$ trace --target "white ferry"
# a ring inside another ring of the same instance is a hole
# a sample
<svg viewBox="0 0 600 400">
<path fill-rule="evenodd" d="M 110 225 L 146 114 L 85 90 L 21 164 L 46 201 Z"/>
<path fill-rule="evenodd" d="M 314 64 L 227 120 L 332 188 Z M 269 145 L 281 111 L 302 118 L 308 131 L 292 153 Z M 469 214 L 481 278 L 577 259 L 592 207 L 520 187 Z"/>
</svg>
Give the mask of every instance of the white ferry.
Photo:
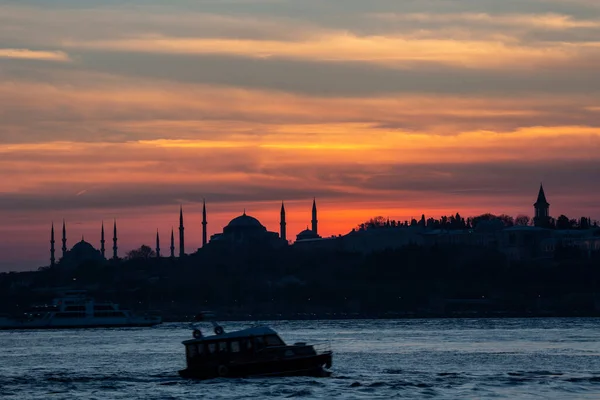
<svg viewBox="0 0 600 400">
<path fill-rule="evenodd" d="M 86 291 L 74 290 L 65 292 L 64 296 L 54 299 L 52 304 L 32 307 L 19 317 L 0 316 L 0 329 L 52 329 L 108 327 L 127 327 L 152 326 L 162 323 L 161 317 L 150 315 L 138 316 L 128 310 L 120 309 L 118 304 L 107 302 L 96 302 L 88 296 Z"/>
</svg>

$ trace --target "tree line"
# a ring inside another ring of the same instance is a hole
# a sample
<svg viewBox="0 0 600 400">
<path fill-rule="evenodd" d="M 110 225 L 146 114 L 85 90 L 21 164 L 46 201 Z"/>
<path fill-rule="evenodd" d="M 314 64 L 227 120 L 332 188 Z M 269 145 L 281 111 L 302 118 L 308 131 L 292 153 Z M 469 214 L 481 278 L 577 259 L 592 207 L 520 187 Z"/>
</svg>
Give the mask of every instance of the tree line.
<svg viewBox="0 0 600 400">
<path fill-rule="evenodd" d="M 514 217 L 504 214 L 497 215 L 489 213 L 485 213 L 477 216 L 464 218 L 458 212 L 454 215 L 447 216 L 445 215 L 438 218 L 426 218 L 423 213 L 418 221 L 414 218 L 410 220 L 400 221 L 378 216 L 372 218 L 358 225 L 356 229 L 361 230 L 396 227 L 400 228 L 405 227 L 420 227 L 428 229 L 458 230 L 469 229 L 474 229 L 481 223 L 485 221 L 496 221 L 504 227 L 521 226 L 530 226 L 534 225 L 534 221 L 531 217 L 521 214 Z M 557 219 L 550 217 L 544 226 L 551 229 L 567 230 L 572 229 L 587 229 L 599 227 L 599 222 L 588 217 L 570 218 L 564 215 L 560 215 Z"/>
</svg>

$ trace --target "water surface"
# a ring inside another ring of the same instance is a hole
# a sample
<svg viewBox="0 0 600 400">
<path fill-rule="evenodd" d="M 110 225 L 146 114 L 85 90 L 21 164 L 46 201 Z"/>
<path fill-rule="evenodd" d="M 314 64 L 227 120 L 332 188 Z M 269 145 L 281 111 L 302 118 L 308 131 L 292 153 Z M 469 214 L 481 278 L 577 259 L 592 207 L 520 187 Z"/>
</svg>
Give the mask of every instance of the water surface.
<svg viewBox="0 0 600 400">
<path fill-rule="evenodd" d="M 182 341 L 192 337 L 188 324 L 172 323 L 150 328 L 21 331 L 0 331 L 0 399 L 61 399 L 82 398 L 96 399 L 255 398 L 328 398 L 336 396 L 347 399 L 404 398 L 556 398 L 599 399 L 600 395 L 600 319 L 421 319 L 413 320 L 279 321 L 269 323 L 289 344 L 298 341 L 329 343 L 334 353 L 332 378 L 217 379 L 209 381 L 182 380 L 176 372 L 185 365 Z M 224 322 L 225 330 L 240 329 L 256 322 Z"/>
</svg>

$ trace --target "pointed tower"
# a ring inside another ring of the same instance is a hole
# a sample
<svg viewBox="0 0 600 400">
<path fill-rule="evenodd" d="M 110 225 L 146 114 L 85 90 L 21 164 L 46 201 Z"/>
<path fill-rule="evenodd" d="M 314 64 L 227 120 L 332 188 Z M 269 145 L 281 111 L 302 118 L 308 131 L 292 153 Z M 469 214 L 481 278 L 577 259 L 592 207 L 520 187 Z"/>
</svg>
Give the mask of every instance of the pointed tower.
<svg viewBox="0 0 600 400">
<path fill-rule="evenodd" d="M 204 247 L 207 243 L 207 218 L 205 201 L 203 198 L 203 211 L 202 230 L 202 247 Z"/>
<path fill-rule="evenodd" d="M 117 243 L 118 239 L 117 236 L 117 230 L 116 219 L 114 220 L 113 237 L 113 259 L 116 260 L 118 259 L 118 248 Z"/>
<path fill-rule="evenodd" d="M 173 227 L 171 233 L 170 251 L 170 257 L 173 258 L 174 258 L 175 254 L 174 255 L 175 249 L 174 232 Z"/>
<path fill-rule="evenodd" d="M 160 250 L 160 242 L 159 233 L 157 229 L 156 238 L 156 257 L 159 258 L 161 257 Z"/>
<path fill-rule="evenodd" d="M 63 218 L 62 237 L 62 256 L 63 258 L 66 256 L 67 248 L 66 228 L 66 225 L 64 220 Z"/>
<path fill-rule="evenodd" d="M 50 242 L 51 246 L 50 251 L 50 258 L 51 266 L 54 266 L 55 264 L 55 244 L 54 225 L 52 221 L 51 230 L 51 237 Z"/>
<path fill-rule="evenodd" d="M 183 215 L 182 206 L 180 206 L 180 215 L 179 236 L 179 257 L 183 257 L 185 255 L 184 234 L 184 228 Z"/>
<path fill-rule="evenodd" d="M 283 241 L 287 242 L 286 229 L 286 221 L 285 210 L 283 200 L 282 202 L 280 214 L 280 237 Z"/>
<path fill-rule="evenodd" d="M 105 258 L 105 234 L 103 222 L 102 221 L 101 230 L 101 241 L 100 239 L 101 247 L 100 249 L 102 257 Z"/>
<path fill-rule="evenodd" d="M 548 225 L 550 217 L 549 212 L 549 208 L 550 204 L 547 202 L 542 183 L 540 187 L 538 195 L 537 200 L 534 204 L 535 217 L 534 218 L 534 226 L 545 227 Z"/>
<path fill-rule="evenodd" d="M 314 234 L 318 234 L 318 226 L 317 211 L 316 200 L 317 199 L 313 198 L 312 215 L 312 222 L 311 220 L 312 226 L 312 230 Z"/>
</svg>

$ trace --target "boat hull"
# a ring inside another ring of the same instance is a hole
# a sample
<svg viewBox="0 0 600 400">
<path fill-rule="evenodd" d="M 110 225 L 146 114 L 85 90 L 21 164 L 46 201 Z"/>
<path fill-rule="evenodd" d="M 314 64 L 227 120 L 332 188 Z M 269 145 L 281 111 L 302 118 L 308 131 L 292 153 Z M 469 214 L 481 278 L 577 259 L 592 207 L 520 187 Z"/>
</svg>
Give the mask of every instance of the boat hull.
<svg viewBox="0 0 600 400">
<path fill-rule="evenodd" d="M 221 377 L 243 378 L 250 377 L 265 377 L 302 376 L 323 377 L 331 375 L 325 368 L 330 368 L 332 363 L 332 355 L 330 351 L 325 353 L 311 356 L 286 358 L 277 360 L 271 360 L 220 364 L 208 364 L 192 368 L 188 368 L 179 371 L 180 376 L 184 378 L 199 379 L 211 379 Z"/>
</svg>

